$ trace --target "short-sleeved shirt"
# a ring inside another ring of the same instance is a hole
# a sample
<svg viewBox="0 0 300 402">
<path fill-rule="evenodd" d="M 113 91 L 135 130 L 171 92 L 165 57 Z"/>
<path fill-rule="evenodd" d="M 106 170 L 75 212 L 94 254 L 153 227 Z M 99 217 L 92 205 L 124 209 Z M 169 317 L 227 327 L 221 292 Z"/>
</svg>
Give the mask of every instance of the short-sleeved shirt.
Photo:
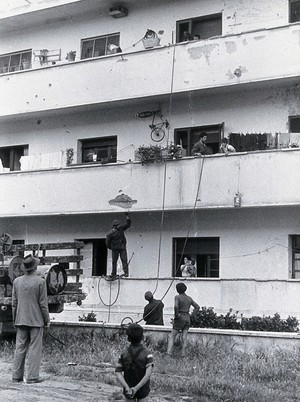
<svg viewBox="0 0 300 402">
<path fill-rule="evenodd" d="M 153 356 L 144 346 L 140 344 L 141 345 L 130 345 L 127 349 L 121 356 L 118 361 L 117 368 L 116 366 L 115 372 L 124 372 L 124 378 L 127 383 L 129 387 L 133 387 L 138 384 L 145 374 L 147 366 L 153 366 Z M 138 400 L 146 397 L 150 392 L 150 379 L 145 385 L 138 390 L 135 396 Z M 133 373 L 131 367 L 134 359 L 135 363 L 137 376 Z"/>
</svg>

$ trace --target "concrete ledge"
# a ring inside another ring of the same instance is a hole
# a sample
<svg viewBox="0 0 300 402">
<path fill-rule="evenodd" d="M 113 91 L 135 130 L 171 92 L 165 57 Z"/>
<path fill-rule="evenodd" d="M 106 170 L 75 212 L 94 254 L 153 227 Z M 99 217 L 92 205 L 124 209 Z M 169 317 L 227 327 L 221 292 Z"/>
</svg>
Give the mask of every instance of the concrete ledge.
<svg viewBox="0 0 300 402">
<path fill-rule="evenodd" d="M 251 353 L 257 350 L 264 351 L 268 353 L 273 353 L 276 351 L 292 351 L 299 350 L 300 344 L 300 333 L 292 333 L 253 331 L 229 330 L 225 329 L 195 328 L 189 329 L 189 342 L 196 343 L 215 344 L 219 347 L 226 345 L 239 351 Z M 81 322 L 51 321 L 52 330 L 64 328 L 64 332 L 70 331 L 70 336 L 74 335 L 74 326 L 79 331 L 94 333 L 105 331 L 108 335 L 120 331 L 123 327 L 119 324 L 109 324 L 98 322 Z M 158 326 L 142 325 L 145 336 L 149 337 L 155 342 L 166 340 L 172 329 L 172 326 Z"/>
</svg>

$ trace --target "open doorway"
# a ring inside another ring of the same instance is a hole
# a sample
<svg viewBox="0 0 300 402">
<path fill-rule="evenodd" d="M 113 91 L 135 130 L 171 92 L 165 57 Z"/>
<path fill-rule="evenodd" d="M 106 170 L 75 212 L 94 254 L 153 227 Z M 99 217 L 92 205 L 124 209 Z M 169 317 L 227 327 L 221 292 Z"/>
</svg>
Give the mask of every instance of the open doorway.
<svg viewBox="0 0 300 402">
<path fill-rule="evenodd" d="M 83 276 L 87 277 L 94 276 L 101 276 L 107 274 L 107 254 L 106 239 L 105 238 L 101 239 L 77 239 L 80 241 L 84 242 L 84 247 L 82 251 L 83 259 L 81 264 L 83 271 Z"/>
</svg>

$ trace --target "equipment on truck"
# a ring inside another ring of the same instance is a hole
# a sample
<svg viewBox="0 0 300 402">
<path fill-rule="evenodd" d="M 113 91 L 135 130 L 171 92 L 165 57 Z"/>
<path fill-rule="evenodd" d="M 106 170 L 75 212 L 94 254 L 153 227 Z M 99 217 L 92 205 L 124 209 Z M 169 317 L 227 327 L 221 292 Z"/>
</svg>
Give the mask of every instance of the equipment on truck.
<svg viewBox="0 0 300 402">
<path fill-rule="evenodd" d="M 79 265 L 83 258 L 81 251 L 84 246 L 83 242 L 48 243 L 38 244 L 25 244 L 12 245 L 11 237 L 6 233 L 0 236 L 4 241 L 0 245 L 0 334 L 13 331 L 12 320 L 12 287 L 14 279 L 23 274 L 21 267 L 23 259 L 24 253 L 32 253 L 40 259 L 40 263 L 37 269 L 37 274 L 45 278 L 47 286 L 49 313 L 59 313 L 63 311 L 65 303 L 69 303 L 76 302 L 79 306 L 86 296 L 82 291 L 82 283 L 79 281 L 82 270 Z M 70 250 L 68 255 L 67 250 Z"/>
</svg>

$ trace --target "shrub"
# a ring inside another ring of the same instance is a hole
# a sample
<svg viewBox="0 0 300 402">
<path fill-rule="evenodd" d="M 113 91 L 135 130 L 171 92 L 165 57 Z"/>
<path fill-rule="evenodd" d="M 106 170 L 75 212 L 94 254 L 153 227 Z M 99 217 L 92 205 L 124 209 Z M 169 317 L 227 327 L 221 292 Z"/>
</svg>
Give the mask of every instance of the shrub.
<svg viewBox="0 0 300 402">
<path fill-rule="evenodd" d="M 230 329 L 236 329 L 254 331 L 284 332 L 298 332 L 298 321 L 296 317 L 289 316 L 287 319 L 281 319 L 279 314 L 275 313 L 273 317 L 268 316 L 258 317 L 260 316 L 255 316 L 248 318 L 243 318 L 240 320 L 238 316 L 238 312 L 234 313 L 231 308 L 226 315 L 217 315 L 214 311 L 213 307 L 202 307 L 198 310 L 194 310 L 191 316 L 191 326 L 198 328 L 207 328 Z"/>
<path fill-rule="evenodd" d="M 275 332 L 298 332 L 298 320 L 294 317 L 289 317 L 285 320 L 280 318 L 280 314 L 276 313 L 275 312 L 274 317 L 266 316 L 261 317 L 255 316 L 248 318 L 243 318 L 241 324 L 243 330 L 266 331 Z"/>
<path fill-rule="evenodd" d="M 79 320 L 79 321 L 84 322 L 94 322 L 98 321 L 96 319 L 96 315 L 93 311 L 87 314 L 88 315 L 83 314 L 83 316 L 78 316 Z"/>
</svg>

